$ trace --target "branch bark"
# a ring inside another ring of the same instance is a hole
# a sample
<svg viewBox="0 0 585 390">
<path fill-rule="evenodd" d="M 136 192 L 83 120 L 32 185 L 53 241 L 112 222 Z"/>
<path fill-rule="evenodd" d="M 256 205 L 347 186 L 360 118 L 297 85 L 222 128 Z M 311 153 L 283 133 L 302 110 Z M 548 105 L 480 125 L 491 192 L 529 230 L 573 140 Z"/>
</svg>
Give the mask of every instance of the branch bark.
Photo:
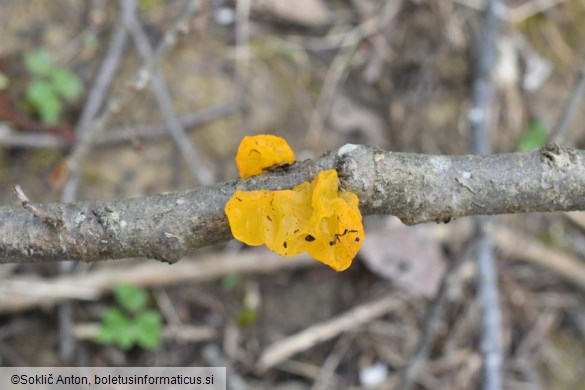
<svg viewBox="0 0 585 390">
<path fill-rule="evenodd" d="M 347 145 L 314 161 L 299 162 L 287 170 L 271 172 L 244 180 L 236 180 L 179 193 L 160 194 L 140 198 L 41 205 L 43 209 L 63 222 L 55 228 L 21 207 L 0 207 L 0 263 L 71 260 L 92 261 L 133 257 L 146 257 L 173 263 L 184 256 L 188 250 L 222 242 L 232 238 L 224 210 L 225 204 L 236 190 L 249 191 L 259 189 L 277 190 L 291 188 L 314 177 L 322 169 L 338 169 L 342 188 L 358 194 L 362 214 L 395 214 L 407 225 L 429 222 L 447 222 L 454 218 L 473 215 L 560 211 L 585 210 L 585 152 L 550 144 L 530 153 L 516 153 L 482 156 L 439 156 L 391 152 L 358 145 Z"/>
</svg>

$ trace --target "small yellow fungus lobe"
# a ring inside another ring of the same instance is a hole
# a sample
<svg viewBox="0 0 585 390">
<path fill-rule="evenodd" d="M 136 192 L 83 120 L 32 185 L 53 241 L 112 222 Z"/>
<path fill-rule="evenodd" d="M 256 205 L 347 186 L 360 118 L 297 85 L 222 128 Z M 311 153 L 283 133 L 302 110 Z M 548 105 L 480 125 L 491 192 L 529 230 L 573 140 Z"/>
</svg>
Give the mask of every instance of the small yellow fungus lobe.
<svg viewBox="0 0 585 390">
<path fill-rule="evenodd" d="M 288 144 L 283 138 L 271 135 L 257 135 L 255 136 L 248 136 L 244 137 L 240 144 L 236 157 L 236 162 L 239 172 L 241 178 L 246 178 L 263 173 L 267 169 L 280 164 L 291 164 L 295 162 L 295 157 L 294 153 Z"/>
<path fill-rule="evenodd" d="M 358 208 L 358 197 L 353 193 L 340 191 L 336 170 L 321 171 L 311 183 L 305 182 L 291 190 L 275 191 L 253 191 L 249 192 L 237 191 L 227 204 L 225 209 L 232 233 L 236 239 L 249 245 L 256 246 L 264 244 L 273 251 L 283 256 L 293 256 L 306 251 L 316 259 L 328 265 L 337 271 L 342 271 L 348 268 L 363 243 L 364 237 L 361 214 Z"/>
</svg>

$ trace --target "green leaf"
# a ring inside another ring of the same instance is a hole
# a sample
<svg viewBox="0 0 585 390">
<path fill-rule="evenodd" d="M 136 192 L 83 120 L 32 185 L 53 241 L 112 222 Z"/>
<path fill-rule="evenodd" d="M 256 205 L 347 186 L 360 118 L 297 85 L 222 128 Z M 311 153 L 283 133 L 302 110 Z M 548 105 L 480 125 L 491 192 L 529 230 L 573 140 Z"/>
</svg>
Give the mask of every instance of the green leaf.
<svg viewBox="0 0 585 390">
<path fill-rule="evenodd" d="M 116 308 L 109 308 L 104 312 L 103 323 L 106 326 L 111 327 L 116 329 L 128 326 L 130 320 L 125 313 L 120 310 Z"/>
<path fill-rule="evenodd" d="M 134 345 L 136 338 L 132 328 L 133 323 L 131 319 L 124 314 L 120 309 L 112 308 L 105 311 L 102 324 L 102 328 L 98 336 L 98 340 L 108 344 L 115 344 L 126 350 L 130 348 Z"/>
<path fill-rule="evenodd" d="M 49 83 L 41 81 L 36 81 L 29 84 L 26 90 L 26 98 L 40 116 L 43 123 L 48 126 L 53 126 L 57 124 L 61 115 L 62 107 L 60 100 Z"/>
<path fill-rule="evenodd" d="M 523 135 L 520 140 L 518 150 L 522 152 L 529 151 L 536 149 L 542 146 L 547 142 L 548 138 L 548 133 L 547 129 L 543 123 L 539 121 L 534 121 Z"/>
<path fill-rule="evenodd" d="M 9 85 L 9 79 L 4 73 L 0 72 L 0 91 L 5 90 Z"/>
<path fill-rule="evenodd" d="M 61 116 L 62 108 L 61 102 L 57 99 L 48 99 L 37 106 L 37 108 L 41 117 L 41 121 L 47 126 L 51 127 L 57 125 Z"/>
<path fill-rule="evenodd" d="M 127 284 L 119 284 L 114 287 L 114 294 L 118 302 L 123 308 L 111 308 L 105 311 L 102 319 L 102 323 L 96 338 L 97 342 L 108 344 L 114 344 L 125 350 L 127 350 L 137 345 L 145 349 L 155 349 L 161 344 L 161 329 L 162 319 L 161 314 L 153 310 L 144 310 L 147 303 L 147 293 L 143 290 Z M 135 313 L 135 317 L 127 315 L 124 311 Z"/>
<path fill-rule="evenodd" d="M 138 345 L 145 349 L 153 350 L 159 347 L 161 342 L 161 327 L 162 319 L 161 315 L 157 312 L 149 310 L 139 315 L 135 320 L 136 330 L 138 331 L 137 338 Z"/>
<path fill-rule="evenodd" d="M 28 101 L 32 103 L 35 107 L 43 101 L 49 99 L 58 99 L 53 90 L 50 84 L 42 81 L 36 81 L 31 83 L 27 86 L 26 93 L 26 97 Z"/>
<path fill-rule="evenodd" d="M 137 316 L 135 320 L 140 326 L 143 329 L 159 330 L 162 323 L 162 319 L 161 314 L 153 310 L 147 310 Z"/>
<path fill-rule="evenodd" d="M 50 81 L 53 88 L 60 96 L 67 100 L 72 101 L 78 98 L 81 94 L 83 90 L 83 87 L 81 82 L 77 75 L 70 71 L 64 68 L 59 67 L 53 70 L 50 74 Z"/>
<path fill-rule="evenodd" d="M 160 347 L 162 339 L 161 338 L 160 332 L 148 332 L 144 331 L 139 334 L 137 342 L 140 347 L 147 350 L 155 350 Z"/>
<path fill-rule="evenodd" d="M 98 330 L 98 332 L 96 336 L 95 341 L 102 344 L 113 344 L 116 337 L 117 332 L 113 329 L 102 325 Z"/>
<path fill-rule="evenodd" d="M 102 322 L 96 337 L 96 342 L 107 344 L 113 344 L 118 342 L 119 336 L 122 331 L 130 326 L 130 320 L 123 312 L 115 308 L 110 308 L 105 311 L 102 318 Z"/>
<path fill-rule="evenodd" d="M 51 56 L 47 51 L 43 49 L 39 49 L 25 54 L 24 61 L 26 69 L 32 74 L 38 77 L 46 76 L 50 73 L 53 66 L 53 62 Z"/>
<path fill-rule="evenodd" d="M 120 329 L 116 335 L 116 339 L 115 341 L 118 346 L 125 350 L 128 350 L 134 346 L 137 340 L 137 333 L 135 329 L 133 323 L 129 323 L 126 327 Z"/>
<path fill-rule="evenodd" d="M 114 287 L 114 294 L 119 304 L 125 309 L 131 312 L 137 312 L 141 310 L 146 306 L 148 298 L 147 293 L 142 289 L 126 284 L 119 284 Z"/>
</svg>

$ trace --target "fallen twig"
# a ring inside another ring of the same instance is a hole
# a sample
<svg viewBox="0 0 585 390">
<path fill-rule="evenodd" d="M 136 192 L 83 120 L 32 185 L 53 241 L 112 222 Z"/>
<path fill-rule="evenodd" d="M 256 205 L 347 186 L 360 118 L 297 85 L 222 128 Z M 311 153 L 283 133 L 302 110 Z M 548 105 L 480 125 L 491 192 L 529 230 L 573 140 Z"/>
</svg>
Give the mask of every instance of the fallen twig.
<svg viewBox="0 0 585 390">
<path fill-rule="evenodd" d="M 281 270 L 310 267 L 320 264 L 306 256 L 300 256 L 292 258 L 284 258 L 266 251 L 251 251 L 249 252 L 228 256 L 217 254 L 187 258 L 173 266 L 157 262 L 145 262 L 136 266 L 125 268 L 118 267 L 97 269 L 85 274 L 73 274 L 61 276 L 51 279 L 32 279 L 28 277 L 15 277 L 3 279 L 0 284 L 0 313 L 20 311 L 36 307 L 53 305 L 65 299 L 94 300 L 110 292 L 117 283 L 126 283 L 138 286 L 162 286 L 188 282 L 193 283 L 217 279 L 229 274 L 252 273 L 269 273 Z"/>
<path fill-rule="evenodd" d="M 429 357 L 437 332 L 438 333 L 448 301 L 448 293 L 450 288 L 457 277 L 461 268 L 467 257 L 467 253 L 462 253 L 450 267 L 444 276 L 437 294 L 433 302 L 429 304 L 430 310 L 425 321 L 425 328 L 417 349 L 415 353 L 409 361 L 403 373 L 400 388 L 402 390 L 407 390 L 411 389 L 415 382 L 417 376 L 424 366 Z"/>
<path fill-rule="evenodd" d="M 585 94 L 585 65 L 578 71 L 577 79 L 571 94 L 565 106 L 562 114 L 558 121 L 557 125 L 549 137 L 549 142 L 560 142 L 569 128 L 576 113 L 582 101 Z"/>
<path fill-rule="evenodd" d="M 548 247 L 532 238 L 500 225 L 488 226 L 488 231 L 492 238 L 496 247 L 505 255 L 518 260 L 522 260 L 541 265 L 557 273 L 581 288 L 585 290 L 585 265 L 582 261 L 560 251 Z"/>
<path fill-rule="evenodd" d="M 342 314 L 331 319 L 318 324 L 313 325 L 294 335 L 290 336 L 271 345 L 266 348 L 259 359 L 256 368 L 261 373 L 293 356 L 298 353 L 337 336 L 343 332 L 355 329 L 398 308 L 401 304 L 400 300 L 392 296 L 387 296 L 358 306 Z"/>
<path fill-rule="evenodd" d="M 216 329 L 210 326 L 177 325 L 170 326 L 164 326 L 161 330 L 161 336 L 166 339 L 194 343 L 208 341 L 217 337 L 217 333 Z M 78 323 L 73 326 L 72 333 L 75 338 L 79 340 L 95 340 L 100 330 L 100 324 L 96 323 Z"/>
<path fill-rule="evenodd" d="M 69 175 L 74 174 L 81 169 L 81 164 L 93 145 L 95 140 L 104 130 L 108 121 L 124 107 L 135 94 L 135 92 L 143 90 L 149 82 L 152 76 L 152 73 L 160 61 L 168 52 L 171 47 L 176 43 L 179 33 L 185 30 L 187 23 L 198 10 L 200 1 L 198 0 L 192 0 L 171 29 L 166 33 L 161 42 L 149 60 L 143 64 L 136 74 L 132 83 L 117 96 L 111 99 L 103 113 L 93 121 L 89 129 L 77 145 L 72 153 L 67 159 L 65 163 Z M 57 178 L 57 182 L 64 179 Z"/>
<path fill-rule="evenodd" d="M 130 143 L 134 138 L 138 138 L 142 144 L 143 142 L 154 141 L 171 135 L 164 123 L 159 124 L 141 125 L 134 125 L 132 129 L 125 127 L 117 127 L 102 133 L 95 139 L 95 147 L 104 147 L 113 145 L 126 144 Z M 14 130 L 7 126 L 0 124 L 0 145 L 7 147 L 41 149 L 64 149 L 71 146 L 70 142 L 63 138 L 57 135 L 45 133 L 39 133 L 21 132 Z M 233 100 L 193 112 L 181 115 L 178 118 L 184 128 L 188 130 L 193 130 L 215 120 L 232 114 L 239 110 L 242 104 L 242 100 Z"/>
<path fill-rule="evenodd" d="M 152 79 L 151 83 L 158 105 L 167 125 L 169 131 L 178 148 L 192 173 L 197 179 L 201 185 L 208 185 L 214 182 L 213 176 L 209 170 L 200 159 L 192 140 L 187 137 L 185 130 L 177 116 L 165 81 L 158 70 L 153 69 L 151 77 Z M 143 29 L 136 16 L 136 5 L 134 0 L 125 0 L 120 2 L 122 10 L 123 18 L 125 24 L 143 61 L 147 64 L 153 56 L 153 50 Z"/>
<path fill-rule="evenodd" d="M 127 44 L 127 33 L 123 27 L 122 23 L 118 23 L 110 41 L 106 55 L 102 62 L 95 80 L 91 88 L 79 120 L 76 127 L 76 137 L 81 140 L 90 129 L 91 124 L 94 119 L 103 105 L 112 82 L 116 73 Z M 81 178 L 81 168 L 70 174 L 63 188 L 62 201 L 70 202 L 75 200 Z"/>
<path fill-rule="evenodd" d="M 487 217 L 476 216 L 474 219 L 477 236 L 477 249 L 476 256 L 478 288 L 478 299 L 481 313 L 480 348 L 483 358 L 483 371 L 484 375 L 482 387 L 485 390 L 500 390 L 502 386 L 502 370 L 503 354 L 501 328 L 501 312 L 499 300 L 499 291 L 493 246 L 490 237 L 484 232 L 483 227 L 488 221 Z M 501 23 L 501 18 L 504 7 L 504 0 L 488 0 L 485 9 L 481 34 L 476 46 L 475 74 L 472 89 L 472 103 L 468 115 L 470 130 L 471 149 L 473 153 L 484 155 L 491 153 L 491 144 L 487 126 L 493 92 L 493 82 L 492 71 L 496 63 L 497 50 L 496 46 Z M 472 191 L 470 186 L 466 186 L 468 190 Z"/>
</svg>

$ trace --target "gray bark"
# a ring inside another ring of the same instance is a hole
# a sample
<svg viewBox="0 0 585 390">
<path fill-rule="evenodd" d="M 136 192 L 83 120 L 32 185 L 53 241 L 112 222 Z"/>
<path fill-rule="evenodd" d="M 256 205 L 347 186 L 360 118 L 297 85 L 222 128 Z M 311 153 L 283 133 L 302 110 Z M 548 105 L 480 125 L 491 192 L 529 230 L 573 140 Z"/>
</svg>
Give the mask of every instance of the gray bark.
<svg viewBox="0 0 585 390">
<path fill-rule="evenodd" d="M 300 162 L 289 168 L 271 172 L 244 180 L 236 180 L 179 193 L 169 193 L 139 198 L 104 201 L 88 201 L 64 204 L 36 205 L 61 222 L 55 227 L 21 207 L 0 207 L 0 263 L 39 261 L 79 260 L 88 261 L 134 257 L 146 257 L 168 262 L 176 262 L 189 250 L 225 241 L 232 238 L 224 209 L 226 203 L 236 190 L 268 189 L 273 190 L 291 188 L 312 178 L 322 169 L 338 169 L 342 188 L 358 194 L 362 214 L 389 214 L 398 216 L 404 223 L 410 225 L 428 222 L 446 222 L 461 216 L 531 212 L 585 210 L 585 152 L 551 144 L 530 153 L 516 153 L 482 156 L 439 156 L 392 152 L 356 145 L 345 145 L 336 153 L 330 153 L 315 161 Z"/>
</svg>

